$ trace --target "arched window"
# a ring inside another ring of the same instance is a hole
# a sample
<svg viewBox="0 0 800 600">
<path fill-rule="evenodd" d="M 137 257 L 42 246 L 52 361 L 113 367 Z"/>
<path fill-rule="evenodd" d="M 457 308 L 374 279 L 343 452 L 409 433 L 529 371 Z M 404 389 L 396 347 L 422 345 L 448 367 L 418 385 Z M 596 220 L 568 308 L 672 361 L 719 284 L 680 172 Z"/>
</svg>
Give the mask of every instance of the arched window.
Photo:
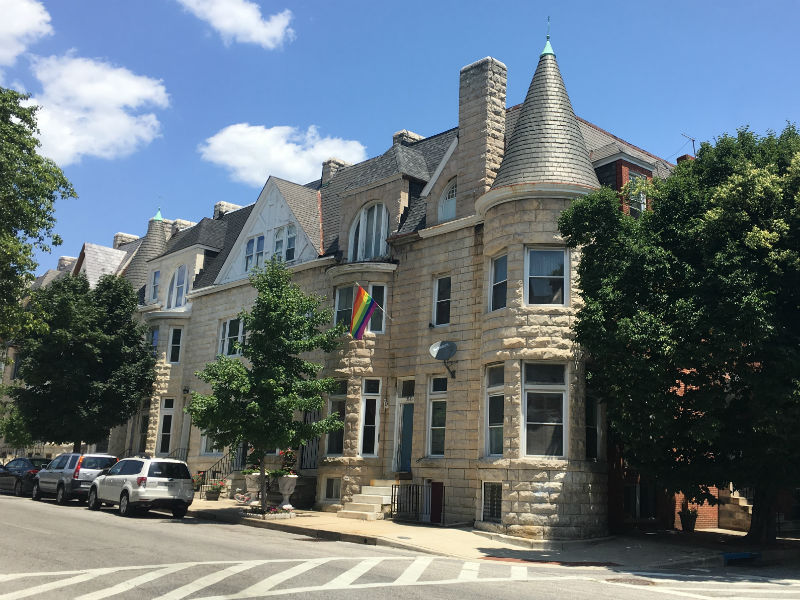
<svg viewBox="0 0 800 600">
<path fill-rule="evenodd" d="M 453 178 L 448 184 L 441 196 L 438 207 L 438 221 L 440 223 L 455 219 L 456 215 L 456 207 L 457 185 L 456 178 Z"/>
<path fill-rule="evenodd" d="M 178 308 L 185 304 L 187 288 L 188 288 L 187 271 L 186 265 L 182 265 L 177 268 L 170 281 L 167 299 L 167 308 Z"/>
<path fill-rule="evenodd" d="M 289 225 L 280 227 L 276 229 L 275 233 L 274 256 L 282 260 L 291 261 L 295 259 L 296 230 L 294 225 L 290 224 Z"/>
<path fill-rule="evenodd" d="M 349 254 L 350 260 L 366 260 L 383 256 L 389 252 L 386 242 L 388 228 L 388 212 L 383 204 L 377 203 L 363 207 L 357 216 L 351 228 Z"/>
</svg>

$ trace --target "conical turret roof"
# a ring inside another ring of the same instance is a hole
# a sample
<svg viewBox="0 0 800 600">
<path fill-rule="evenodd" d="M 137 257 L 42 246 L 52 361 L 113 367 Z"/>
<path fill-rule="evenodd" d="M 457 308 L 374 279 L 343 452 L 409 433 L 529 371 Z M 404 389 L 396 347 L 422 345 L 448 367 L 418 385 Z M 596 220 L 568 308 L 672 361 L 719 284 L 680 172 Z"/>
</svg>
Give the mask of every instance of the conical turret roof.
<svg viewBox="0 0 800 600">
<path fill-rule="evenodd" d="M 589 154 L 562 79 L 548 36 L 548 40 L 532 80 L 517 123 L 511 135 L 507 148 L 492 189 L 517 184 L 532 184 L 541 183 L 576 185 L 598 189 L 600 185 L 589 158 Z"/>
</svg>

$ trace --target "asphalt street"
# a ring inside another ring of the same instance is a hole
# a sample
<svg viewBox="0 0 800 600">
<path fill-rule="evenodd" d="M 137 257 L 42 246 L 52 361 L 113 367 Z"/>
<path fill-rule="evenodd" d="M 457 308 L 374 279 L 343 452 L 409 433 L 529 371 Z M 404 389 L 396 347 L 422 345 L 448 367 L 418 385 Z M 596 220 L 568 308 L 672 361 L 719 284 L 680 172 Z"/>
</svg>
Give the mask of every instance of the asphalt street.
<svg viewBox="0 0 800 600">
<path fill-rule="evenodd" d="M 11 496 L 0 496 L 0 600 L 23 598 L 100 599 L 222 599 L 271 597 L 335 599 L 377 599 L 435 598 L 465 600 L 472 598 L 590 599 L 711 598 L 761 598 L 800 599 L 799 574 L 784 570 L 744 572 L 629 573 L 607 568 L 557 567 L 514 561 L 470 561 L 373 546 L 323 541 L 275 531 L 191 519 L 173 520 L 165 513 L 152 512 L 141 517 L 123 518 L 110 508 L 93 513 L 77 502 L 62 507 L 49 500 L 38 502 Z"/>
</svg>

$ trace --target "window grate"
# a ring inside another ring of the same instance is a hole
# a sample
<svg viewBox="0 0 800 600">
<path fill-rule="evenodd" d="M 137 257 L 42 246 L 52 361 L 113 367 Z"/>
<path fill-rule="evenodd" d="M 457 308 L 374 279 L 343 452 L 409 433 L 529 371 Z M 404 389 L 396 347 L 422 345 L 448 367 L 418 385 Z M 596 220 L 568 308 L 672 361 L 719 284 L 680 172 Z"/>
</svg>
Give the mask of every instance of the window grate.
<svg viewBox="0 0 800 600">
<path fill-rule="evenodd" d="M 483 486 L 483 521 L 500 523 L 502 519 L 501 514 L 502 490 L 502 484 L 485 482 Z"/>
</svg>

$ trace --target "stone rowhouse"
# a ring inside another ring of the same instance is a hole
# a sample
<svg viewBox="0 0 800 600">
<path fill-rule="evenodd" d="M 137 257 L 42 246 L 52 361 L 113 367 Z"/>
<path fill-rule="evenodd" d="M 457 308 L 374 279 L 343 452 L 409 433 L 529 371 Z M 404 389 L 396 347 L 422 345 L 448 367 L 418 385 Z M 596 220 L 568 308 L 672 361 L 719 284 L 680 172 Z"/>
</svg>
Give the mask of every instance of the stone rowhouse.
<svg viewBox="0 0 800 600">
<path fill-rule="evenodd" d="M 302 449 L 302 473 L 317 477 L 316 505 L 338 511 L 374 480 L 407 480 L 426 489 L 424 517 L 436 521 L 430 506 L 442 502 L 447 523 L 472 522 L 485 529 L 534 538 L 567 539 L 601 536 L 607 532 L 608 491 L 603 410 L 584 399 L 583 362 L 570 330 L 581 300 L 575 283 L 579 253 L 565 247 L 556 220 L 572 200 L 605 184 L 617 189 L 634 177 L 665 176 L 672 165 L 575 116 L 548 40 L 523 104 L 506 109 L 506 65 L 489 57 L 460 69 L 458 126 L 426 138 L 405 130 L 395 133 L 388 151 L 354 166 L 335 159 L 324 162 L 320 179 L 303 185 L 270 176 L 255 203 L 245 208 L 218 202 L 212 216 L 194 224 L 149 224 L 165 230 L 160 251 L 148 256 L 139 314 L 150 328 L 150 339 L 158 358 L 158 388 L 150 406 L 112 437 L 112 450 L 186 456 L 193 471 L 209 469 L 223 456 L 212 440 L 193 427 L 183 411 L 192 391 L 209 391 L 194 374 L 219 354 L 234 355 L 244 333 L 237 315 L 251 306 L 255 295 L 247 274 L 274 254 L 284 260 L 303 289 L 327 298 L 337 320 L 349 320 L 355 285 L 364 286 L 384 309 L 374 313 L 363 340 L 345 339 L 339 351 L 317 358 L 340 384 L 322 413 L 339 412 L 346 427 Z M 453 342 L 458 349 L 447 365 L 429 355 L 430 346 L 439 341 Z M 645 198 L 623 198 L 622 209 L 633 214 L 645 209 Z"/>
</svg>

